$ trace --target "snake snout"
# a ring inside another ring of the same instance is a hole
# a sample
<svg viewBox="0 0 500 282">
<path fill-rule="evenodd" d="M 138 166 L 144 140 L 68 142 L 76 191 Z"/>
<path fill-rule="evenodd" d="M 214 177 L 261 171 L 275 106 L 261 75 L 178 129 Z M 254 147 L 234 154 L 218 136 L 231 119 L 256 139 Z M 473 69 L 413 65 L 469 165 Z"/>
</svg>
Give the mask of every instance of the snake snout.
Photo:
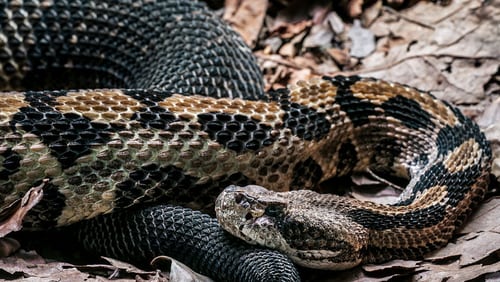
<svg viewBox="0 0 500 282">
<path fill-rule="evenodd" d="M 241 187 L 234 185 L 231 185 L 227 186 L 224 190 L 224 192 L 227 192 L 232 193 L 230 192 L 235 192 L 241 189 Z"/>
</svg>

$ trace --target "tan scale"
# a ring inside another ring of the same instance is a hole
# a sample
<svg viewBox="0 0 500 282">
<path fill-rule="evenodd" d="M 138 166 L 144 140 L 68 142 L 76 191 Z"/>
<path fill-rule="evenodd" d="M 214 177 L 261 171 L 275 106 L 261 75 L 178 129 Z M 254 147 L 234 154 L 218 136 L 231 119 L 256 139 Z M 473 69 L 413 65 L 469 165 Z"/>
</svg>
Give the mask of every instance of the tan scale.
<svg viewBox="0 0 500 282">
<path fill-rule="evenodd" d="M 320 112 L 325 112 L 329 110 L 337 111 L 340 109 L 339 105 L 334 103 L 337 89 L 337 87 L 323 80 L 317 79 L 313 79 L 309 81 L 299 81 L 294 85 L 290 85 L 290 101 L 311 108 Z"/>
<path fill-rule="evenodd" d="M 482 152 L 479 148 L 479 144 L 475 141 L 476 140 L 472 138 L 461 144 L 452 151 L 443 162 L 446 168 L 450 173 L 454 173 L 462 171 L 466 169 L 475 164 L 475 160 L 481 157 Z M 474 155 L 471 155 L 470 152 L 474 152 Z"/>
<path fill-rule="evenodd" d="M 30 105 L 24 101 L 25 96 L 21 93 L 17 92 L 7 92 L 5 93 L 1 93 L 0 104 L 0 124 L 7 124 L 11 121 L 14 114 L 18 112 L 20 108 Z"/>
<path fill-rule="evenodd" d="M 239 99 L 227 100 L 201 96 L 186 96 L 175 94 L 158 103 L 158 104 L 171 112 L 179 115 L 190 114 L 189 117 L 192 117 L 200 113 L 217 112 L 231 114 L 244 114 L 262 123 L 273 127 L 281 123 L 280 118 L 283 114 L 283 113 L 278 104 L 274 102 L 268 103 L 260 101 L 247 101 Z"/>
<path fill-rule="evenodd" d="M 56 100 L 57 103 L 55 107 L 57 110 L 63 113 L 77 113 L 95 122 L 112 123 L 120 123 L 127 124 L 134 113 L 144 106 L 138 101 L 126 95 L 119 90 L 109 90 L 87 91 L 82 90 L 77 92 L 71 92 L 64 96 L 57 97 Z"/>
</svg>

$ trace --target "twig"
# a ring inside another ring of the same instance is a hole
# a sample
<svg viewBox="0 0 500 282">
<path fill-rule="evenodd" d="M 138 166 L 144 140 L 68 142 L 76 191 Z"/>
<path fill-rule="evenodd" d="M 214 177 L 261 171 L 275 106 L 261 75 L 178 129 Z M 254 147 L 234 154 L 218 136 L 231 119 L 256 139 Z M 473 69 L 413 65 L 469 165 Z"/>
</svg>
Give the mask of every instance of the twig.
<svg viewBox="0 0 500 282">
<path fill-rule="evenodd" d="M 385 6 L 382 8 L 386 11 L 398 16 L 399 17 L 407 21 L 421 26 L 432 30 L 436 30 L 435 29 L 434 27 L 430 25 L 416 20 L 402 14 L 392 8 Z"/>
<path fill-rule="evenodd" d="M 391 182 L 386 179 L 383 178 L 374 173 L 369 167 L 367 170 L 367 171 L 370 175 L 371 176 L 382 183 L 383 183 L 397 190 L 402 191 L 404 190 L 404 187 L 402 187 Z"/>
<path fill-rule="evenodd" d="M 259 59 L 260 59 L 277 63 L 277 64 L 285 66 L 291 68 L 299 70 L 301 70 L 308 67 L 304 67 L 288 61 L 284 59 L 279 58 L 275 58 L 260 54 L 253 54 Z M 313 74 L 318 75 L 322 75 L 322 73 L 320 73 L 311 68 L 309 68 Z"/>
</svg>

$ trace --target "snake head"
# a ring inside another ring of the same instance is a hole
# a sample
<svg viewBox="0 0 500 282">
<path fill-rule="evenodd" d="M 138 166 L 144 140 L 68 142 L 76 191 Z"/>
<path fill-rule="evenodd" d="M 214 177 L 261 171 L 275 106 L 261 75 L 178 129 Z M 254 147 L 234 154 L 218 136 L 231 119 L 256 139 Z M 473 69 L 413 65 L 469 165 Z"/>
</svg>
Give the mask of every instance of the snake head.
<svg viewBox="0 0 500 282">
<path fill-rule="evenodd" d="M 231 185 L 226 188 L 217 198 L 215 211 L 220 224 L 227 231 L 251 244 L 263 245 L 271 248 L 280 249 L 282 244 L 281 237 L 279 233 L 279 225 L 285 216 L 287 211 L 288 201 L 278 193 L 270 191 L 260 186 L 252 185 L 242 187 Z"/>
<path fill-rule="evenodd" d="M 368 231 L 343 213 L 334 209 L 338 196 L 326 196 L 310 191 L 273 192 L 259 186 L 251 185 L 246 187 L 228 186 L 219 196 L 216 202 L 216 214 L 220 224 L 228 232 L 251 244 L 256 244 L 279 250 L 287 255 L 295 262 L 303 266 L 322 269 L 346 269 L 361 263 L 368 241 Z M 332 209 L 325 208 L 319 203 L 323 197 L 330 197 L 324 203 L 331 203 Z"/>
</svg>

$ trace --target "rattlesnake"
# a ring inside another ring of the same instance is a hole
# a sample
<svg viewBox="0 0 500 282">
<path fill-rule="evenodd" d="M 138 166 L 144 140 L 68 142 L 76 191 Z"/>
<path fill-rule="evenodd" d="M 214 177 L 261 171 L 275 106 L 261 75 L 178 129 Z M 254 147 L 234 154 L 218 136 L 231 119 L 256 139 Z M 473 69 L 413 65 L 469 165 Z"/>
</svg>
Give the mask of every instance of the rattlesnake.
<svg viewBox="0 0 500 282">
<path fill-rule="evenodd" d="M 146 1 L 86 1 L 0 2 L 1 13 L 0 83 L 5 90 L 17 90 L 0 94 L 0 158 L 2 162 L 0 198 L 4 207 L 17 200 L 31 187 L 48 178 L 42 201 L 31 210 L 23 221 L 26 229 L 44 229 L 71 224 L 98 216 L 95 220 L 82 223 L 80 236 L 88 248 L 134 259 L 148 259 L 163 252 L 158 239 L 148 240 L 158 227 L 165 233 L 161 238 L 175 242 L 193 242 L 194 251 L 177 250 L 172 256 L 186 256 L 198 271 L 214 275 L 220 280 L 299 279 L 287 258 L 257 247 L 247 261 L 251 264 L 268 255 L 277 261 L 270 272 L 254 270 L 249 278 L 237 257 L 249 249 L 225 235 L 214 220 L 190 209 L 213 213 L 215 199 L 225 186 L 256 184 L 278 191 L 313 188 L 325 179 L 369 167 L 386 173 L 413 177 L 395 208 L 346 200 L 338 201 L 349 217 L 364 228 L 369 245 L 341 244 L 360 251 L 355 261 L 379 261 L 374 252 L 384 252 L 384 259 L 417 255 L 445 243 L 485 192 L 491 157 L 489 146 L 479 128 L 455 108 L 427 94 L 405 86 L 359 77 L 330 77 L 299 83 L 297 87 L 264 93 L 261 75 L 250 51 L 235 33 L 198 3 L 172 0 Z M 404 235 L 406 242 L 394 240 L 390 247 L 375 242 Z M 164 203 L 180 205 L 191 209 L 167 207 L 142 208 Z M 234 256 L 217 253 L 235 243 Z M 294 244 L 294 248 L 310 248 L 309 244 Z M 162 223 L 164 218 L 173 219 L 168 226 Z M 44 90 L 77 88 L 93 90 Z M 129 223 L 111 223 L 133 218 Z M 214 235 L 203 233 L 204 225 Z M 143 251 L 129 250 L 134 246 Z"/>
</svg>

